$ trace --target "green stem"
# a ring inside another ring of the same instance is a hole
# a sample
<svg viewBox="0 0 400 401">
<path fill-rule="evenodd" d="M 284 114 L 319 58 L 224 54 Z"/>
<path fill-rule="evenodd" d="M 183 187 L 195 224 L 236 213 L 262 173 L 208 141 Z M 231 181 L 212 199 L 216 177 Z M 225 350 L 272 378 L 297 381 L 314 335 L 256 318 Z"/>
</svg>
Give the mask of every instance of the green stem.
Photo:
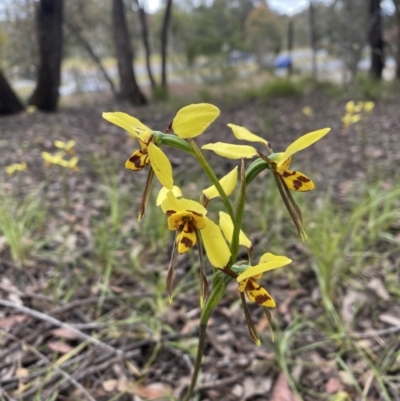
<svg viewBox="0 0 400 401">
<path fill-rule="evenodd" d="M 211 167 L 208 163 L 201 151 L 193 139 L 189 138 L 188 141 L 192 148 L 194 152 L 196 158 L 199 162 L 201 166 L 216 188 L 225 206 L 225 207 L 233 222 L 235 221 L 234 213 L 231 204 L 228 199 L 226 194 L 214 172 Z"/>
<path fill-rule="evenodd" d="M 205 305 L 200 318 L 199 339 L 197 352 L 194 369 L 191 379 L 190 385 L 188 391 L 182 401 L 189 401 L 193 393 L 197 380 L 201 365 L 203 354 L 206 337 L 206 331 L 208 322 L 210 317 L 213 310 L 217 305 L 221 299 L 225 291 L 227 285 L 229 281 L 226 280 L 226 277 L 219 277 L 215 274 L 214 286 L 210 295 Z"/>
</svg>

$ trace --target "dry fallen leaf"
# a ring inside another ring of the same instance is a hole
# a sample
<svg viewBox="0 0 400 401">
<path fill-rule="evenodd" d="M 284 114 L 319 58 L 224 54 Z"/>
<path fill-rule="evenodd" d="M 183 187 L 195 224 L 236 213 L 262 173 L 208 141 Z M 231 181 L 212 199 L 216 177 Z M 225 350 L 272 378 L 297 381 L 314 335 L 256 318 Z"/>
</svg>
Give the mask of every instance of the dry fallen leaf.
<svg viewBox="0 0 400 401">
<path fill-rule="evenodd" d="M 67 328 L 58 328 L 53 330 L 50 332 L 54 335 L 53 336 L 61 338 L 75 340 L 73 339 L 78 339 L 79 337 L 77 334 Z"/>
<path fill-rule="evenodd" d="M 25 321 L 29 318 L 29 316 L 24 314 L 20 314 L 18 315 L 13 315 L 6 317 L 0 318 L 0 328 L 4 330 L 8 330 L 13 328 L 15 326 Z"/>
<path fill-rule="evenodd" d="M 57 341 L 51 341 L 53 342 L 49 342 L 48 345 L 51 350 L 55 352 L 58 352 L 62 354 L 65 354 L 73 350 L 74 348 L 71 346 L 63 342 Z"/>
<path fill-rule="evenodd" d="M 275 383 L 270 400 L 268 401 L 299 401 L 298 397 L 291 391 L 289 384 L 286 377 L 284 373 L 280 373 Z"/>
</svg>

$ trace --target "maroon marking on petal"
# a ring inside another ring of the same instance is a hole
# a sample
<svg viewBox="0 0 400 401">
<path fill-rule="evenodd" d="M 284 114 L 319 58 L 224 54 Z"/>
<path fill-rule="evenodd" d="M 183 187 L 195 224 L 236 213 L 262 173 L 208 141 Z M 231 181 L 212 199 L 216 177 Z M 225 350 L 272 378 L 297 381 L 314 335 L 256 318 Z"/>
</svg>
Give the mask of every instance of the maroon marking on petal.
<svg viewBox="0 0 400 401">
<path fill-rule="evenodd" d="M 185 245 L 186 248 L 190 248 L 193 247 L 193 241 L 190 239 L 184 236 L 183 236 L 180 241 L 181 243 Z"/>
<path fill-rule="evenodd" d="M 189 210 L 187 211 L 197 216 L 202 217 L 203 217 L 203 214 L 193 211 Z"/>
<path fill-rule="evenodd" d="M 305 183 L 312 181 L 308 178 L 304 176 L 300 176 L 296 179 L 304 183 Z"/>
<path fill-rule="evenodd" d="M 267 296 L 269 295 L 263 294 L 262 295 L 258 295 L 254 297 L 256 303 L 260 305 L 264 304 L 263 303 L 268 301 L 271 300 L 271 297 Z"/>
<path fill-rule="evenodd" d="M 134 153 L 129 159 L 129 161 L 133 163 L 136 168 L 139 169 L 143 167 L 142 163 L 141 162 L 142 159 L 141 158 L 137 153 Z"/>
<path fill-rule="evenodd" d="M 177 212 L 173 210 L 167 210 L 165 213 L 167 217 L 169 217 Z"/>
<path fill-rule="evenodd" d="M 194 223 L 188 223 L 186 224 L 185 225 L 185 229 L 183 231 L 190 234 L 191 232 L 192 234 L 195 230 L 195 228 L 193 224 Z"/>
<path fill-rule="evenodd" d="M 296 171 L 289 173 L 286 169 L 282 174 L 282 176 L 286 178 L 287 177 L 289 177 L 297 173 L 296 172 Z"/>
</svg>

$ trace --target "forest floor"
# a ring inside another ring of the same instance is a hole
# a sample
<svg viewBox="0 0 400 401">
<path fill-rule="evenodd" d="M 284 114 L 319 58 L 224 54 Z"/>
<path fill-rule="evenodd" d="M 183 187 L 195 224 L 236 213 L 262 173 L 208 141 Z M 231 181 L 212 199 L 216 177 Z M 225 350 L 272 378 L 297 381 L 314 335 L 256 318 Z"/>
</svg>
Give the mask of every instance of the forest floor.
<svg viewBox="0 0 400 401">
<path fill-rule="evenodd" d="M 178 256 L 173 304 L 169 302 L 164 288 L 173 239 L 161 211 L 153 205 L 158 183 L 154 186 L 146 216 L 138 223 L 136 214 L 147 173 L 124 170 L 124 162 L 137 145 L 124 131 L 101 118 L 103 111 L 125 111 L 155 130 L 165 130 L 179 108 L 187 104 L 182 99 L 172 104 L 139 108 L 119 104 L 106 95 L 84 104 L 70 104 L 54 114 L 35 112 L 0 118 L 0 181 L 0 400 L 181 400 L 190 380 L 196 350 L 199 318 L 198 263 L 193 253 Z M 258 177 L 248 188 L 251 198 L 246 206 L 245 231 L 254 244 L 256 260 L 265 252 L 286 255 L 294 262 L 262 280 L 278 305 L 272 311 L 275 337 L 273 342 L 262 308 L 248 303 L 263 345 L 255 346 L 249 335 L 235 283 L 231 283 L 209 323 L 202 369 L 193 399 L 230 401 L 359 400 L 400 400 L 400 184 L 398 170 L 400 163 L 400 94 L 376 101 L 375 108 L 358 123 L 344 129 L 341 119 L 347 99 L 331 98 L 321 91 L 264 100 L 219 97 L 214 103 L 221 109 L 221 115 L 197 141 L 199 145 L 209 142 L 232 141 L 232 134 L 226 123 L 241 125 L 269 140 L 275 151 L 283 151 L 293 140 L 310 131 L 330 126 L 332 131 L 319 142 L 297 154 L 292 166 L 305 172 L 317 184 L 314 192 L 294 194 L 303 212 L 308 241 L 299 240 L 269 175 Z M 176 181 L 187 195 L 198 195 L 208 183 L 189 155 L 167 148 Z M 55 153 L 54 140 L 75 140 L 79 172 L 56 166 L 44 167 L 41 151 Z M 228 172 L 237 163 L 206 153 L 218 177 Z M 3 168 L 17 162 L 27 162 L 28 170 L 8 176 Z M 314 111 L 310 117 L 301 112 L 306 105 Z"/>
</svg>

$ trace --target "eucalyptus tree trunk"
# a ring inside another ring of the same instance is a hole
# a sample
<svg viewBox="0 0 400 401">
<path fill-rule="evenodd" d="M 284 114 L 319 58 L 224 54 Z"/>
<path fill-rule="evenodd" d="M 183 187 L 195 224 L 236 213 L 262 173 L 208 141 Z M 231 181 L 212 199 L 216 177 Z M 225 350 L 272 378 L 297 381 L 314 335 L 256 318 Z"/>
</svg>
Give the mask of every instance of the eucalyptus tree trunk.
<svg viewBox="0 0 400 401">
<path fill-rule="evenodd" d="M 384 67 L 384 45 L 381 12 L 381 0 L 369 0 L 369 17 L 368 40 L 370 45 L 371 51 L 371 59 L 370 76 L 375 79 L 382 79 L 382 74 Z"/>
<path fill-rule="evenodd" d="M 400 0 L 393 0 L 393 1 L 395 8 L 394 16 L 396 21 L 397 28 L 396 39 L 396 43 L 397 47 L 395 56 L 396 60 L 396 68 L 395 77 L 400 80 Z"/>
<path fill-rule="evenodd" d="M 138 0 L 134 0 L 138 8 L 139 17 L 141 28 L 141 32 L 143 44 L 145 51 L 146 66 L 149 79 L 151 84 L 152 90 L 156 89 L 156 83 L 152 71 L 151 67 L 150 58 L 151 54 L 149 41 L 148 36 L 148 28 L 146 14 L 143 3 L 142 6 Z"/>
<path fill-rule="evenodd" d="M 24 110 L 24 107 L 12 89 L 2 71 L 0 69 L 0 115 L 6 115 L 20 112 Z"/>
<path fill-rule="evenodd" d="M 112 14 L 114 37 L 116 48 L 116 54 L 118 62 L 118 69 L 120 81 L 120 89 L 119 96 L 124 99 L 129 100 L 132 104 L 139 105 L 143 105 L 147 103 L 147 101 L 144 95 L 141 91 L 137 82 L 133 67 L 134 54 L 129 35 L 128 28 L 125 16 L 125 10 L 123 0 L 113 0 L 112 5 Z"/>
<path fill-rule="evenodd" d="M 28 103 L 34 105 L 39 109 L 46 111 L 56 111 L 59 94 L 59 88 L 61 81 L 62 42 L 63 40 L 62 34 L 63 12 L 63 0 L 40 0 L 37 10 L 37 27 L 39 46 L 39 52 L 40 60 L 37 77 L 36 87 Z"/>
<path fill-rule="evenodd" d="M 161 39 L 161 68 L 162 66 L 161 75 L 161 86 L 164 90 L 167 94 L 167 77 L 166 68 L 167 58 L 168 36 L 168 32 L 171 18 L 172 4 L 172 0 L 166 0 L 166 7 L 162 26 Z"/>
</svg>

